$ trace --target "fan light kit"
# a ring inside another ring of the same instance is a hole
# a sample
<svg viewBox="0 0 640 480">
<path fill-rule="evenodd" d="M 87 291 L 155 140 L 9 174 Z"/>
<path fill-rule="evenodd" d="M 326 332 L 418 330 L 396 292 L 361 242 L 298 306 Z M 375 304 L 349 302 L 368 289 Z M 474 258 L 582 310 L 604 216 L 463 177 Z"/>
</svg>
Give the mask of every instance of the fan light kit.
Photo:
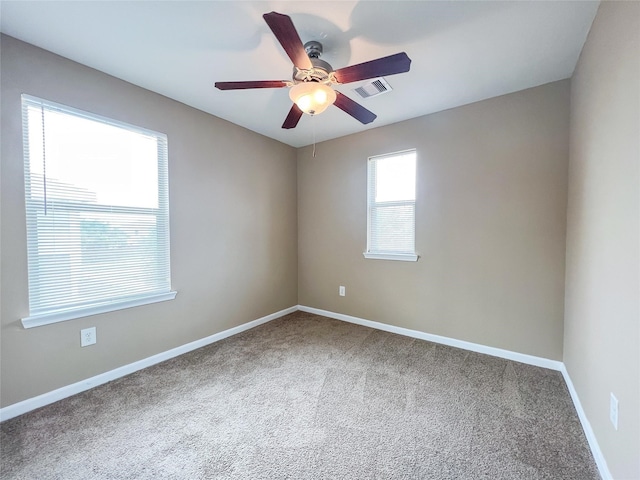
<svg viewBox="0 0 640 480">
<path fill-rule="evenodd" d="M 336 92 L 331 88 L 324 84 L 312 82 L 297 83 L 290 89 L 289 96 L 292 101 L 299 107 L 302 112 L 311 115 L 315 115 L 323 112 L 330 105 L 334 103 L 337 97 Z"/>
<path fill-rule="evenodd" d="M 320 59 L 322 52 L 322 45 L 316 41 L 309 41 L 304 46 L 289 16 L 272 12 L 262 16 L 291 60 L 294 64 L 292 80 L 221 82 L 216 82 L 215 87 L 221 90 L 229 90 L 263 88 L 277 88 L 290 87 L 289 97 L 294 103 L 282 127 L 286 129 L 295 128 L 304 112 L 309 115 L 320 114 L 333 104 L 362 123 L 367 124 L 375 120 L 376 115 L 348 97 L 333 89 L 332 86 L 401 73 L 409 72 L 411 60 L 404 52 L 355 65 L 335 70 L 326 62 Z"/>
</svg>

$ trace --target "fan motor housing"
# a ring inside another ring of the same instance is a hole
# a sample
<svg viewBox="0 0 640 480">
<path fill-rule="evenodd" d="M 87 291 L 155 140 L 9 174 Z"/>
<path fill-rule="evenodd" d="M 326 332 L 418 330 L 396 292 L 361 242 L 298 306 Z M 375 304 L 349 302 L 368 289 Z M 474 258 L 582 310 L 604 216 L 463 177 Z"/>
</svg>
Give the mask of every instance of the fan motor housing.
<svg viewBox="0 0 640 480">
<path fill-rule="evenodd" d="M 322 43 L 315 41 L 310 41 L 304 44 L 305 50 L 307 53 L 313 66 L 311 69 L 299 69 L 294 66 L 293 71 L 293 79 L 294 83 L 307 82 L 311 81 L 328 84 L 335 83 L 335 79 L 333 76 L 333 68 L 329 63 L 319 58 L 322 53 Z"/>
</svg>

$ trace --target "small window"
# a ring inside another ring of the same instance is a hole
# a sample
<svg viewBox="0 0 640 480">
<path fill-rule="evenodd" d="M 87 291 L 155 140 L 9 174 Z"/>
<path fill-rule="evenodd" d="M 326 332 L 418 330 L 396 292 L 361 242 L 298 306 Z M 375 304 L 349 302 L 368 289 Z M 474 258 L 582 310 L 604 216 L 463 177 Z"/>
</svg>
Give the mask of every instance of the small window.
<svg viewBox="0 0 640 480">
<path fill-rule="evenodd" d="M 415 252 L 415 210 L 416 188 L 416 150 L 410 150 L 391 154 L 370 157 L 368 161 L 368 193 L 367 250 L 364 254 L 365 258 L 410 261 L 416 261 L 418 257 Z"/>
<path fill-rule="evenodd" d="M 21 321 L 26 328 L 174 298 L 170 281 L 167 141 L 165 135 L 104 118 L 30 96 L 22 95 L 29 292 L 29 316 Z"/>
</svg>

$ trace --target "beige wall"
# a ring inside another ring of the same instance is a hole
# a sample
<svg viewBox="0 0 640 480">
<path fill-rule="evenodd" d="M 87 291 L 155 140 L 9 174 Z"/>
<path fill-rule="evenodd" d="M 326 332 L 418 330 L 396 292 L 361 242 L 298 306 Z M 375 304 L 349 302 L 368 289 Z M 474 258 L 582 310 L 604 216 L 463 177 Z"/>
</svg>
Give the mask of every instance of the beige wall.
<svg viewBox="0 0 640 480">
<path fill-rule="evenodd" d="M 639 209 L 640 114 L 640 2 L 602 2 L 579 60 L 571 88 L 571 141 L 568 212 L 566 295 L 564 345 L 564 361 L 614 478 L 619 479 L 640 479 L 640 260 Z M 615 431 L 609 420 L 609 393 L 614 392 L 619 401 L 619 430 Z"/>
<path fill-rule="evenodd" d="M 318 144 L 313 159 L 310 147 L 298 150 L 299 304 L 426 332 L 558 360 L 562 359 L 564 276 L 569 113 L 569 84 L 566 80 Z M 417 263 L 363 259 L 366 242 L 366 179 L 367 157 L 416 147 L 418 156 L 416 249 L 421 257 Z M 338 286 L 346 286 L 347 297 L 338 296 Z"/>
<path fill-rule="evenodd" d="M 297 304 L 297 277 L 296 159 L 294 149 L 199 111 L 3 35 L 1 43 L 2 98 L 1 197 L 1 406 L 6 406 L 132 362 Z M 26 93 L 168 134 L 169 162 L 172 285 L 178 293 L 176 300 L 24 330 L 18 320 L 28 314 L 28 303 L 20 93 Z M 89 326 L 97 326 L 97 345 L 80 349 L 79 330 Z"/>
</svg>

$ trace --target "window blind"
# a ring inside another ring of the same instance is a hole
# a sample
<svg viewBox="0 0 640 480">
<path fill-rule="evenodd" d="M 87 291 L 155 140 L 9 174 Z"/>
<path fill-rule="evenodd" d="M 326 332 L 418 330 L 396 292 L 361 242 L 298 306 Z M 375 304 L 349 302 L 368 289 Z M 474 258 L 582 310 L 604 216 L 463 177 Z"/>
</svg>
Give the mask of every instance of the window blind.
<svg viewBox="0 0 640 480">
<path fill-rule="evenodd" d="M 90 313 L 97 307 L 104 311 L 146 302 L 142 300 L 170 292 L 169 222 L 167 139 L 165 135 L 29 96 L 22 95 L 30 318 L 73 313 Z"/>
<path fill-rule="evenodd" d="M 391 154 L 370 157 L 368 163 L 368 240 L 367 253 L 372 254 L 408 255 L 415 256 L 415 209 L 416 187 L 416 150 L 410 150 Z"/>
</svg>

